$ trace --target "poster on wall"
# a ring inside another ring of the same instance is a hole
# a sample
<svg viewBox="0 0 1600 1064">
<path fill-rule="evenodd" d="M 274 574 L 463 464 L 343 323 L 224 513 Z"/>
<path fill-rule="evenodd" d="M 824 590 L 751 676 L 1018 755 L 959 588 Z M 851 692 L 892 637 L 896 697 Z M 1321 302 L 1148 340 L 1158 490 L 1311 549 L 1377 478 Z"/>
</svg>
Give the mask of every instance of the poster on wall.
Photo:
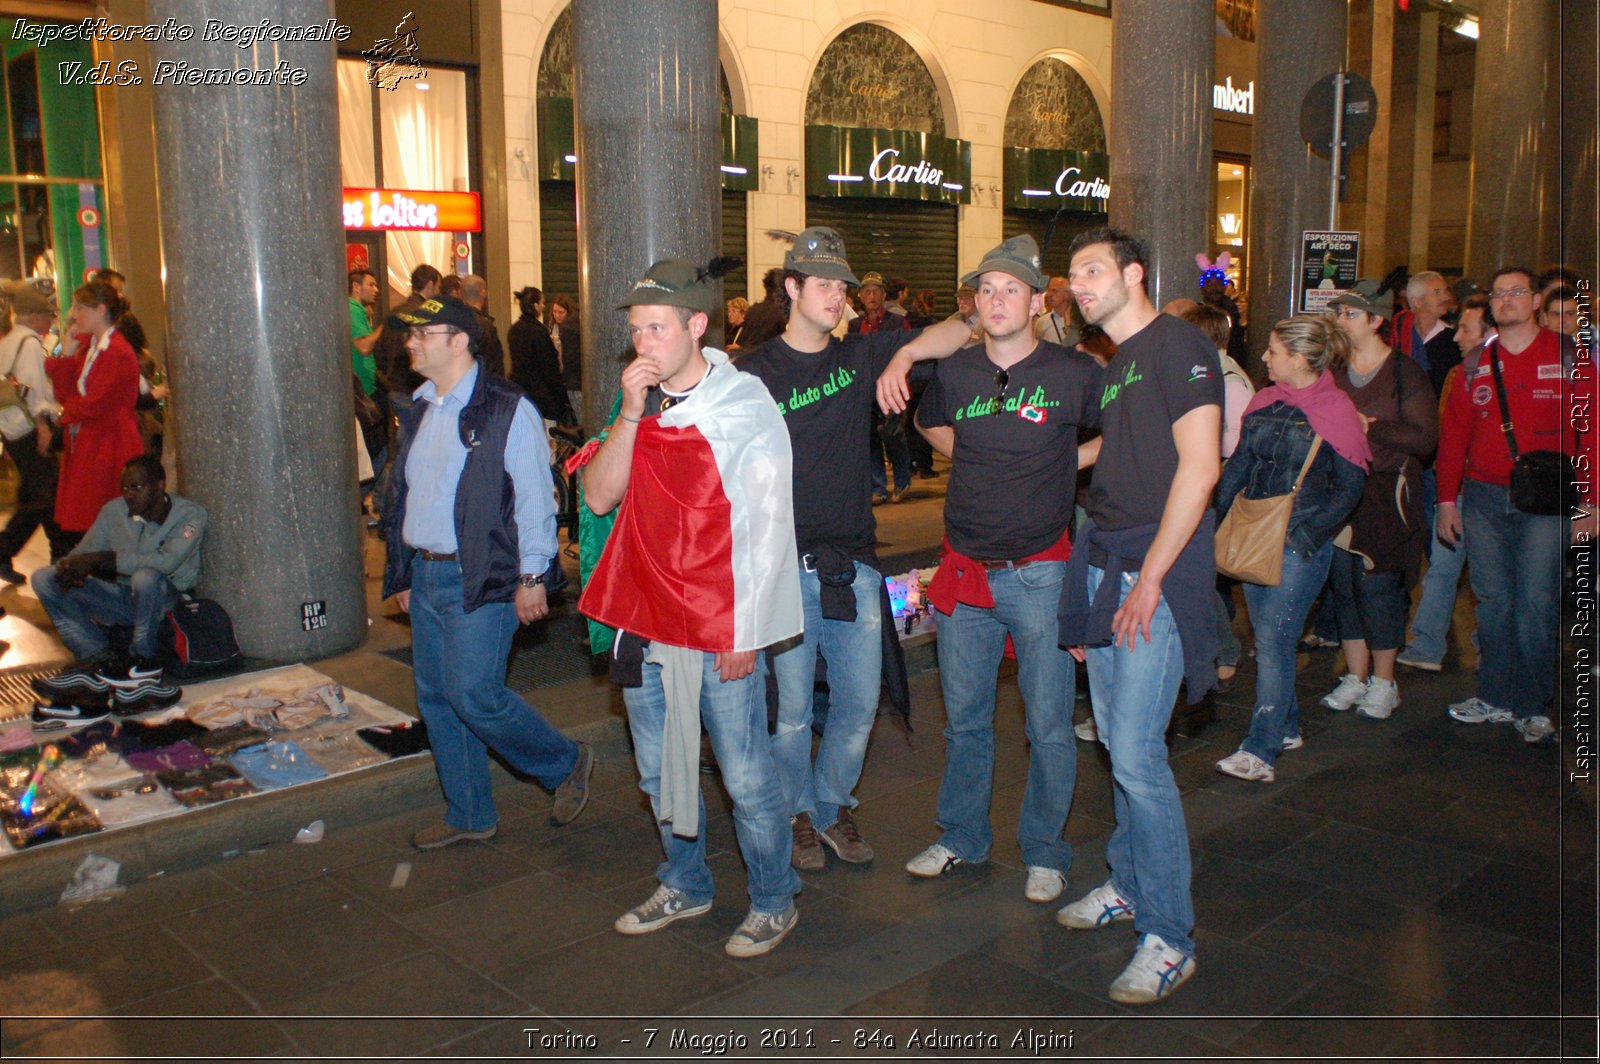
<svg viewBox="0 0 1600 1064">
<path fill-rule="evenodd" d="M 1301 287 L 1302 292 L 1301 311 L 1307 313 L 1324 313 L 1331 302 L 1342 292 L 1352 287 L 1356 281 L 1359 256 L 1360 233 L 1352 231 L 1303 231 Z"/>
</svg>

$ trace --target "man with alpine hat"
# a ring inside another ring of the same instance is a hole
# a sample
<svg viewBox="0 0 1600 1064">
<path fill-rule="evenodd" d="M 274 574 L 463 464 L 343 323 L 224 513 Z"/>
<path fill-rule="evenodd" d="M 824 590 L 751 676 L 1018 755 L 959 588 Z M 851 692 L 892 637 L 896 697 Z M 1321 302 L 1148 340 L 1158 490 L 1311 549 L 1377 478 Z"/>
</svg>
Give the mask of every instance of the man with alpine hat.
<svg viewBox="0 0 1600 1064">
<path fill-rule="evenodd" d="M 666 859 L 658 868 L 659 889 L 614 923 L 620 934 L 642 935 L 710 909 L 715 888 L 707 862 L 704 801 L 699 784 L 700 736 L 703 723 L 731 798 L 737 841 L 747 868 L 751 909 L 724 949 L 740 959 L 766 954 L 788 935 L 799 919 L 793 900 L 801 885 L 790 863 L 790 830 L 766 729 L 764 689 L 755 666 L 758 651 L 798 635 L 803 625 L 792 510 L 790 443 L 771 396 L 758 379 L 735 370 L 724 351 L 700 347 L 710 316 L 718 306 L 716 263 L 704 270 L 678 257 L 658 261 L 622 301 L 636 358 L 622 371 L 619 413 L 582 473 L 586 506 L 597 516 L 617 511 L 614 525 L 579 603 L 582 613 L 618 631 L 612 654 L 614 676 L 622 682 L 642 788 L 650 797 Z"/>
<path fill-rule="evenodd" d="M 416 697 L 428 734 L 446 803 L 444 819 L 414 834 L 413 845 L 426 850 L 494 836 L 498 827 L 487 757 L 489 748 L 516 769 L 556 791 L 550 820 L 560 826 L 574 821 L 586 804 L 594 759 L 588 746 L 566 737 L 505 684 L 507 658 L 517 626 L 542 620 L 548 614 L 544 576 L 558 546 L 547 441 L 541 420 L 519 388 L 481 366 L 475 356 L 481 337 L 481 318 L 467 303 L 447 297 L 428 299 L 400 312 L 412 369 L 425 379 L 400 415 L 403 428 L 384 512 L 389 519 L 384 592 L 411 616 Z"/>
<path fill-rule="evenodd" d="M 1074 795 L 1076 753 L 1071 719 L 1075 679 L 1073 659 L 1058 643 L 1057 611 L 1071 540 L 1080 429 L 1098 426 L 1102 370 L 1085 354 L 1036 337 L 1032 320 L 1041 311 L 1046 283 L 1035 238 L 1021 234 L 990 251 L 963 283 L 973 285 L 984 341 L 941 363 L 919 409 L 918 426 L 935 448 L 952 457 L 942 561 L 927 594 L 938 614 L 940 674 L 946 713 L 946 765 L 937 805 L 942 838 L 907 863 L 912 875 L 935 878 L 960 864 L 988 859 L 993 837 L 989 814 L 994 772 L 997 675 L 1009 642 L 1016 657 L 1018 686 L 1024 703 L 1030 759 L 1017 836 L 1027 870 L 1025 898 L 1038 904 L 1053 901 L 1064 891 L 1073 850 L 1061 837 Z"/>
<path fill-rule="evenodd" d="M 801 871 L 816 871 L 825 866 L 824 844 L 843 862 L 871 862 L 875 852 L 860 834 L 853 816 L 854 797 L 879 700 L 884 650 L 883 582 L 876 553 L 868 437 L 876 380 L 895 359 L 908 369 L 913 360 L 949 356 L 965 342 L 969 330 L 959 322 L 943 322 L 924 330 L 853 333 L 842 340 L 833 334 L 844 310 L 847 286 L 857 283 L 846 259 L 844 241 L 834 229 L 813 226 L 792 239 L 777 297 L 787 317 L 786 331 L 741 357 L 738 368 L 767 384 L 792 442 L 795 531 L 799 552 L 798 573 L 805 614 L 803 639 L 766 657 L 776 676 L 779 704 L 773 747 L 793 836 L 793 861 Z M 819 651 L 827 664 L 830 711 L 812 764 L 813 695 Z"/>
</svg>

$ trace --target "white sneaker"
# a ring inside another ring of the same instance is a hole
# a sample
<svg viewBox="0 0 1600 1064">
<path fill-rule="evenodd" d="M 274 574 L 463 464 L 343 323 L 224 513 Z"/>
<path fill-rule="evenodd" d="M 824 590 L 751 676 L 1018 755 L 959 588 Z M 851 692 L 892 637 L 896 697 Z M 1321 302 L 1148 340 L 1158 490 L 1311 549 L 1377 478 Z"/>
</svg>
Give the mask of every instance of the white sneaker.
<svg viewBox="0 0 1600 1064">
<path fill-rule="evenodd" d="M 1028 866 L 1025 890 L 1025 896 L 1028 901 L 1039 903 L 1048 903 L 1054 901 L 1064 892 L 1066 885 L 1066 877 L 1056 869 L 1039 866 Z"/>
<path fill-rule="evenodd" d="M 1515 726 L 1525 742 L 1532 744 L 1538 743 L 1555 742 L 1558 737 L 1549 716 L 1537 715 L 1526 719 L 1517 721 Z"/>
<path fill-rule="evenodd" d="M 1192 976 L 1197 965 L 1194 958 L 1168 946 L 1157 934 L 1145 934 L 1130 963 L 1110 986 L 1109 995 L 1113 1001 L 1125 1004 L 1147 1004 L 1161 1000 L 1168 996 Z"/>
<path fill-rule="evenodd" d="M 1296 734 L 1291 736 L 1285 736 L 1282 741 L 1282 750 L 1287 751 L 1301 749 L 1305 744 L 1302 734 Z"/>
<path fill-rule="evenodd" d="M 1343 676 L 1335 689 L 1321 699 L 1321 704 L 1332 710 L 1340 712 L 1350 710 L 1366 693 L 1368 685 L 1366 681 L 1359 679 L 1353 674 L 1348 673 Z"/>
<path fill-rule="evenodd" d="M 1224 774 L 1247 781 L 1257 781 L 1270 783 L 1275 781 L 1275 769 L 1259 757 L 1245 750 L 1241 749 L 1216 763 L 1217 769 Z"/>
<path fill-rule="evenodd" d="M 1387 680 L 1374 676 L 1368 683 L 1366 692 L 1356 705 L 1356 710 L 1360 715 L 1379 720 L 1387 719 L 1400 704 L 1397 682 Z"/>
<path fill-rule="evenodd" d="M 905 867 L 908 872 L 921 878 L 936 878 L 963 863 L 962 858 L 942 845 L 935 843 L 908 861 Z"/>
<path fill-rule="evenodd" d="M 1475 696 L 1466 700 L 1450 705 L 1448 709 L 1448 716 L 1456 722 L 1465 724 L 1500 723 L 1510 723 L 1516 719 L 1514 714 L 1509 710 L 1494 706 Z"/>
<path fill-rule="evenodd" d="M 1068 927 L 1082 929 L 1094 929 L 1120 921 L 1133 919 L 1135 915 L 1133 903 L 1121 897 L 1109 880 L 1108 882 L 1090 892 L 1082 898 L 1060 909 L 1057 914 L 1057 922 Z"/>
<path fill-rule="evenodd" d="M 1088 742 L 1096 742 L 1099 738 L 1096 722 L 1092 716 L 1074 726 L 1074 731 L 1078 739 Z"/>
</svg>

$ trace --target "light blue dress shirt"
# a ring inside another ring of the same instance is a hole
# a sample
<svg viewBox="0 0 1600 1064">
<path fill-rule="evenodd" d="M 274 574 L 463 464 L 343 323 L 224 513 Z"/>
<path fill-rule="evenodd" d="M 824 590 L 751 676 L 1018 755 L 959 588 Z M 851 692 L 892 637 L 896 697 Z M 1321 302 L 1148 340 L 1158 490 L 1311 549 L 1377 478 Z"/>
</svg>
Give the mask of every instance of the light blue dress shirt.
<svg viewBox="0 0 1600 1064">
<path fill-rule="evenodd" d="M 434 382 L 427 381 L 413 393 L 413 399 L 427 404 L 413 439 L 406 463 L 407 499 L 402 538 L 410 547 L 446 554 L 458 552 L 454 513 L 457 486 L 468 455 L 459 433 L 459 413 L 471 397 L 481 369 L 476 365 L 442 398 Z M 557 549 L 554 492 L 547 438 L 542 424 L 528 399 L 519 399 L 505 445 L 504 467 L 512 480 L 515 493 L 514 509 L 521 574 L 544 574 Z"/>
</svg>

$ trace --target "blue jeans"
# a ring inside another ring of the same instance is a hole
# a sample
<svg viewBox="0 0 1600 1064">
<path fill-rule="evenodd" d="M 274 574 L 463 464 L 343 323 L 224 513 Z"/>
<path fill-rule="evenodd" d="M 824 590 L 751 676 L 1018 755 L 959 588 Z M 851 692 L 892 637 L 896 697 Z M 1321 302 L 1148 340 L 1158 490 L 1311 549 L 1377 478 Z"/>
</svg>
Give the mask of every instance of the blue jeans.
<svg viewBox="0 0 1600 1064">
<path fill-rule="evenodd" d="M 1468 541 L 1471 586 L 1478 599 L 1477 616 L 1480 645 L 1479 697 L 1493 706 L 1510 709 L 1519 719 L 1548 714 L 1555 694 L 1561 574 L 1568 524 L 1560 515 L 1528 515 L 1511 506 L 1508 488 L 1468 479 L 1462 487 L 1460 507 Z"/>
<path fill-rule="evenodd" d="M 1466 544 L 1464 535 L 1451 548 L 1436 541 L 1431 542 L 1430 564 L 1421 582 L 1421 595 L 1413 617 L 1408 657 L 1415 657 L 1437 664 L 1442 663 L 1446 650 L 1446 638 L 1452 623 L 1461 574 L 1466 555 Z"/>
<path fill-rule="evenodd" d="M 497 823 L 486 750 L 492 749 L 514 768 L 552 789 L 564 781 L 577 764 L 578 745 L 552 726 L 504 683 L 512 638 L 519 625 L 512 602 L 487 603 L 470 613 L 463 611 L 463 574 L 457 561 L 426 561 L 419 555 L 413 560 L 410 602 L 415 688 L 447 806 L 445 821 L 461 830 L 483 831 Z"/>
<path fill-rule="evenodd" d="M 1150 622 L 1150 642 L 1139 637 L 1134 648 L 1107 646 L 1086 651 L 1092 704 L 1099 735 L 1110 752 L 1116 826 L 1106 849 L 1115 889 L 1136 906 L 1135 929 L 1141 934 L 1157 934 L 1170 946 L 1190 955 L 1194 954 L 1190 847 L 1180 796 L 1169 764 L 1165 736 L 1183 673 L 1182 648 L 1169 605 L 1163 597 Z M 1090 565 L 1086 584 L 1092 602 L 1105 572 Z M 1118 601 L 1125 599 L 1137 575 L 1125 572 Z"/>
<path fill-rule="evenodd" d="M 859 779 L 879 700 L 882 672 L 882 643 L 881 574 L 858 561 L 853 586 L 856 621 L 827 620 L 822 617 L 821 586 L 817 572 L 801 569 L 800 580 L 805 628 L 801 640 L 764 657 L 776 676 L 779 704 L 776 731 L 772 739 L 772 754 L 782 783 L 785 808 L 789 814 L 808 813 L 819 832 L 836 823 L 840 809 L 857 805 L 851 794 Z M 828 665 L 828 713 L 812 766 L 812 728 L 816 662 L 819 651 Z"/>
<path fill-rule="evenodd" d="M 1256 700 L 1250 730 L 1240 747 L 1271 765 L 1281 753 L 1283 738 L 1299 734 L 1300 726 L 1295 684 L 1297 646 L 1308 614 L 1327 577 L 1334 547 L 1330 541 L 1308 559 L 1285 550 L 1281 580 L 1277 586 L 1243 584 L 1255 641 L 1257 657 Z"/>
<path fill-rule="evenodd" d="M 801 884 L 791 865 L 791 831 L 766 728 L 764 685 L 759 673 L 724 684 L 714 666 L 714 655 L 705 653 L 699 711 L 726 788 L 734 803 L 733 817 L 740 850 L 745 862 L 752 907 L 761 912 L 785 911 Z M 659 663 L 644 662 L 641 687 L 623 689 L 642 788 L 659 817 L 662 740 L 666 705 Z M 706 861 L 705 809 L 702 791 L 700 798 L 701 833 L 692 839 L 674 835 L 670 824 L 657 822 L 666 859 L 657 869 L 660 883 L 684 892 L 697 902 L 710 900 L 714 894 L 712 875 Z"/>
<path fill-rule="evenodd" d="M 995 604 L 992 609 L 959 604 L 952 615 L 939 614 L 937 650 L 946 715 L 946 765 L 937 803 L 937 821 L 944 833 L 939 842 L 964 860 L 974 862 L 988 858 L 992 842 L 990 818 L 995 753 L 994 724 L 998 674 L 1008 633 L 1013 641 L 1018 663 L 1018 683 L 1024 702 L 1030 751 L 1029 772 L 1019 819 L 1018 838 L 1025 864 L 1068 872 L 1073 850 L 1062 838 L 1075 787 L 1076 747 L 1071 718 L 1074 701 L 1075 669 L 1071 656 L 1058 645 L 1058 612 L 1065 562 L 1036 562 L 1019 568 L 991 570 L 988 577 Z"/>
<path fill-rule="evenodd" d="M 152 568 L 140 568 L 132 574 L 127 584 L 90 577 L 79 588 L 67 589 L 59 586 L 53 566 L 37 570 L 32 577 L 32 586 L 65 644 L 78 658 L 90 658 L 108 647 L 107 627 L 131 626 L 134 632 L 128 651 L 136 658 L 155 659 L 159 652 L 159 623 L 178 598 L 179 592 L 163 574 Z"/>
</svg>

